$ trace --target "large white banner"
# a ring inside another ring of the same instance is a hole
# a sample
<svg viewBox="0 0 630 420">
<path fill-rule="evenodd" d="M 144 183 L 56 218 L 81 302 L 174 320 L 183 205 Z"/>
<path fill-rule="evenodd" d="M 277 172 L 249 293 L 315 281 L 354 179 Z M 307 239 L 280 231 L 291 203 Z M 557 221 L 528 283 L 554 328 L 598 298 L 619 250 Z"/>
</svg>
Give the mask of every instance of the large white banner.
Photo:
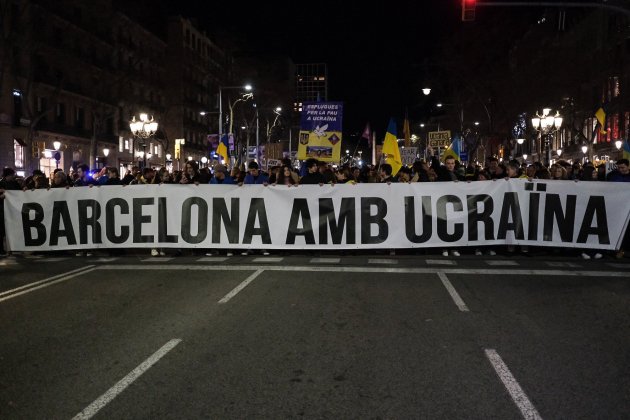
<svg viewBox="0 0 630 420">
<path fill-rule="evenodd" d="M 327 249 L 445 247 L 507 244 L 604 249 L 618 249 L 630 216 L 630 184 L 619 183 L 555 181 L 499 180 L 480 182 L 300 186 L 141 185 L 23 191 L 8 191 L 5 203 L 5 221 L 10 249 L 17 251 L 102 248 L 160 248 Z"/>
</svg>

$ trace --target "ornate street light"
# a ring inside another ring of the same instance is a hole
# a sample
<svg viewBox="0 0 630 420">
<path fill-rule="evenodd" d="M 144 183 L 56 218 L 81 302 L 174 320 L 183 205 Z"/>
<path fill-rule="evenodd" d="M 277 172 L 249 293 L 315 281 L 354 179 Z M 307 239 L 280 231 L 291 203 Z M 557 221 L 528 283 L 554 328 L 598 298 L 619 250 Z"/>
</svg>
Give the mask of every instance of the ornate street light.
<svg viewBox="0 0 630 420">
<path fill-rule="evenodd" d="M 623 143 L 621 140 L 617 140 L 616 142 L 615 140 L 615 145 L 617 149 L 617 150 L 621 150 Z"/>
<path fill-rule="evenodd" d="M 563 121 L 563 119 L 558 110 L 555 116 L 550 115 L 551 109 L 549 108 L 544 108 L 541 115 L 536 111 L 536 117 L 532 118 L 531 121 L 533 127 L 541 136 L 541 141 L 544 141 L 544 145 L 547 159 L 547 164 L 550 164 L 551 160 L 551 149 L 550 144 L 551 136 L 561 128 Z"/>
<path fill-rule="evenodd" d="M 149 116 L 145 113 L 140 113 L 138 121 L 134 115 L 129 124 L 131 132 L 135 137 L 139 137 L 141 140 L 139 146 L 143 148 L 143 168 L 146 167 L 146 163 L 147 157 L 146 149 L 147 145 L 144 140 L 149 138 L 153 136 L 157 131 L 158 127 L 158 123 L 154 120 L 153 116 Z"/>
<path fill-rule="evenodd" d="M 431 92 L 431 88 L 425 87 L 427 88 L 423 88 L 422 91 L 425 96 L 428 96 Z"/>
<path fill-rule="evenodd" d="M 61 157 L 61 155 L 59 151 L 61 147 L 61 142 L 59 141 L 55 141 L 54 140 L 53 145 L 55 152 L 53 156 L 54 156 L 56 163 L 56 170 L 59 166 L 59 162 Z"/>
</svg>

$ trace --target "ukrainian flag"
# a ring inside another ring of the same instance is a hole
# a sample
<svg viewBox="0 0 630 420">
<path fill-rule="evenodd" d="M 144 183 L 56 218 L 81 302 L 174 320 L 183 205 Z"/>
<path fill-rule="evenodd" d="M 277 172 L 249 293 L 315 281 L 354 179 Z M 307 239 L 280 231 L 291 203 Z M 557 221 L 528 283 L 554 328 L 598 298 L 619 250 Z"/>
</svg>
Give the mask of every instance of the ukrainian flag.
<svg viewBox="0 0 630 420">
<path fill-rule="evenodd" d="M 217 148 L 216 153 L 222 157 L 224 161 L 225 164 L 229 163 L 229 146 L 228 139 L 227 135 L 223 135 L 221 139 Z"/>
<path fill-rule="evenodd" d="M 596 111 L 595 116 L 600 125 L 600 131 L 603 135 L 604 134 L 608 131 L 605 130 L 606 114 L 605 108 L 601 107 Z"/>
<path fill-rule="evenodd" d="M 456 160 L 461 162 L 461 142 L 459 137 L 455 137 L 452 141 L 451 145 L 446 149 L 442 157 L 442 161 L 446 161 L 447 157 L 451 156 Z"/>
<path fill-rule="evenodd" d="M 382 153 L 386 156 L 386 162 L 392 166 L 392 176 L 395 176 L 399 170 L 402 166 L 402 162 L 398 146 L 397 137 L 397 133 L 396 124 L 393 118 L 391 118 L 388 127 L 385 137 L 382 149 Z"/>
<path fill-rule="evenodd" d="M 623 142 L 623 158 L 626 159 L 630 160 L 630 142 L 627 140 Z"/>
</svg>

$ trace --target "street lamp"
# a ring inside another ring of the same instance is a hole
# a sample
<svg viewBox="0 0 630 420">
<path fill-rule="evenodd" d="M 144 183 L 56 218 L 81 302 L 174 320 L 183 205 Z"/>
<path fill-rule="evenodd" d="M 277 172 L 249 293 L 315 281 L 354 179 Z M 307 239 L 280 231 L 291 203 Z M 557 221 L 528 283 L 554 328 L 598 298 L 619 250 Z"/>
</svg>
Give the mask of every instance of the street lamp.
<svg viewBox="0 0 630 420">
<path fill-rule="evenodd" d="M 621 150 L 623 143 L 621 140 L 617 140 L 616 142 L 615 140 L 615 145 L 618 151 Z"/>
<path fill-rule="evenodd" d="M 426 87 L 422 89 L 423 94 L 426 96 L 428 96 L 431 92 L 431 88 Z"/>
<path fill-rule="evenodd" d="M 131 132 L 135 137 L 139 137 L 141 139 L 141 143 L 139 144 L 143 149 L 143 168 L 147 167 L 146 166 L 147 155 L 146 150 L 147 145 L 144 141 L 154 135 L 157 131 L 158 127 L 158 123 L 154 120 L 153 116 L 149 116 L 145 113 L 140 113 L 138 121 L 134 115 L 129 124 Z"/>
<path fill-rule="evenodd" d="M 56 169 L 60 168 L 59 167 L 59 163 L 61 156 L 59 151 L 61 147 L 61 142 L 59 141 L 55 141 L 54 140 L 53 145 L 55 151 L 54 155 L 53 155 L 56 161 Z"/>
<path fill-rule="evenodd" d="M 249 84 L 242 86 L 219 86 L 219 127 L 218 129 L 219 139 L 220 142 L 222 137 L 223 131 L 223 124 L 222 117 L 223 119 L 222 108 L 222 91 L 226 89 L 242 89 L 248 91 L 252 91 L 253 87 Z"/>
<path fill-rule="evenodd" d="M 551 109 L 549 108 L 543 108 L 542 115 L 536 112 L 536 116 L 531 119 L 532 126 L 539 134 L 540 132 L 541 139 L 544 143 L 547 160 L 547 164 L 549 165 L 551 161 L 551 149 L 550 144 L 551 136 L 561 128 L 563 119 L 558 110 L 555 116 L 550 115 Z"/>
</svg>

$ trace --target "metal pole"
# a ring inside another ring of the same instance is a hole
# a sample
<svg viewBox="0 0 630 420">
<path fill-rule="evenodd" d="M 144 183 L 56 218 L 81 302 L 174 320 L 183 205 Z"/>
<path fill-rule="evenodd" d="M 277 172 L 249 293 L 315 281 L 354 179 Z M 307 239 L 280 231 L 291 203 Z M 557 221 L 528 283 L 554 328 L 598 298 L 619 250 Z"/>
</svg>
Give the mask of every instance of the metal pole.
<svg viewBox="0 0 630 420">
<path fill-rule="evenodd" d="M 259 155 L 259 117 L 258 106 L 256 109 L 256 161 L 258 161 Z"/>
<path fill-rule="evenodd" d="M 219 107 L 219 125 L 218 129 L 219 141 L 220 143 L 222 139 L 222 88 L 223 87 L 219 86 L 219 103 L 218 101 Z"/>
</svg>

